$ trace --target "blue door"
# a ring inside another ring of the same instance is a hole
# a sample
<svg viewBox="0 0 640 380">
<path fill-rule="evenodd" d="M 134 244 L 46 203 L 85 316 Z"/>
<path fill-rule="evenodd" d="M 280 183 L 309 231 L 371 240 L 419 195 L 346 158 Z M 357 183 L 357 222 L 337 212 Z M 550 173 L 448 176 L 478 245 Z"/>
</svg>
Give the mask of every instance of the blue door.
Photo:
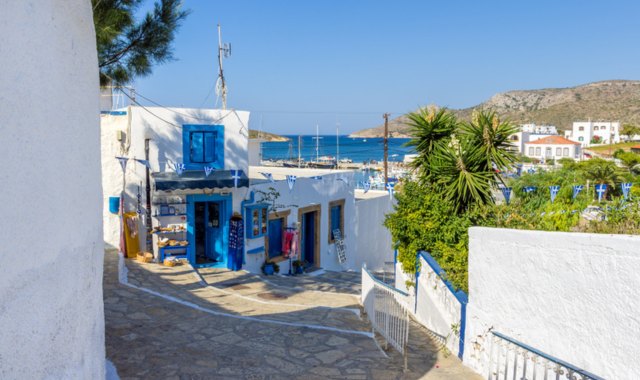
<svg viewBox="0 0 640 380">
<path fill-rule="evenodd" d="M 302 260 L 303 260 L 310 264 L 310 266 L 315 266 L 315 248 L 316 244 L 315 239 L 316 238 L 315 233 L 316 228 L 315 223 L 315 217 L 317 211 L 303 213 L 301 230 L 302 230 L 301 240 L 301 244 Z"/>
<path fill-rule="evenodd" d="M 194 202 L 195 255 L 196 264 L 209 264 L 211 265 L 222 264 L 226 262 L 226 253 L 224 249 L 222 214 L 223 202 L 213 201 L 211 202 Z"/>
<path fill-rule="evenodd" d="M 282 255 L 283 237 L 284 232 L 283 229 L 283 219 L 281 218 L 269 220 L 268 225 L 268 257 L 273 258 Z"/>
</svg>

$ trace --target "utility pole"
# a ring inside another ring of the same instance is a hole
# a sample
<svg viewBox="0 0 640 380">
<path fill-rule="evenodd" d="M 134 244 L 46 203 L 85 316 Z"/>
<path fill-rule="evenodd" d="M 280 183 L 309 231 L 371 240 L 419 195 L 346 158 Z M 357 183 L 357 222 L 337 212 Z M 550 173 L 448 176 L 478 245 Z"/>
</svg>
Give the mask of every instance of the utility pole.
<svg viewBox="0 0 640 380">
<path fill-rule="evenodd" d="M 231 52 L 231 48 L 230 44 L 222 44 L 221 32 L 221 28 L 220 24 L 217 25 L 218 33 L 218 43 L 219 41 L 218 52 L 219 70 L 218 81 L 219 81 L 217 85 L 220 97 L 222 98 L 222 109 L 226 109 L 227 93 L 227 89 L 223 73 L 223 69 L 222 58 L 226 58 L 230 56 Z"/>
<path fill-rule="evenodd" d="M 383 115 L 384 121 L 385 119 L 384 126 L 384 179 L 385 189 L 387 188 L 388 182 L 388 121 L 389 113 L 384 113 Z"/>
</svg>

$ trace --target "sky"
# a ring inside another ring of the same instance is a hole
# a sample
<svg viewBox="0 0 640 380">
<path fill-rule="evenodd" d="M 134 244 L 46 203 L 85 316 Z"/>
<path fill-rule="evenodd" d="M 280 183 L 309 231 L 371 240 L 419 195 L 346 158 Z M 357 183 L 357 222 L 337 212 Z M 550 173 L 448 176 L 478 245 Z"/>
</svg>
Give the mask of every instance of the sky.
<svg viewBox="0 0 640 380">
<path fill-rule="evenodd" d="M 477 105 L 500 91 L 572 86 L 608 79 L 639 79 L 640 1 L 579 1 L 575 0 L 485 1 L 468 0 L 432 1 L 382 1 L 328 0 L 321 1 L 243 0 L 224 1 L 184 0 L 183 7 L 192 11 L 177 33 L 174 43 L 174 61 L 155 67 L 150 76 L 136 80 L 134 86 L 140 94 L 165 106 L 208 108 L 216 107 L 216 95 L 212 89 L 217 78 L 217 24 L 221 24 L 223 41 L 231 44 L 231 56 L 223 61 L 225 78 L 228 85 L 228 108 L 251 111 L 250 128 L 283 134 L 315 134 L 317 124 L 320 134 L 344 134 L 381 125 L 386 111 L 395 117 L 430 103 L 457 109 Z"/>
</svg>

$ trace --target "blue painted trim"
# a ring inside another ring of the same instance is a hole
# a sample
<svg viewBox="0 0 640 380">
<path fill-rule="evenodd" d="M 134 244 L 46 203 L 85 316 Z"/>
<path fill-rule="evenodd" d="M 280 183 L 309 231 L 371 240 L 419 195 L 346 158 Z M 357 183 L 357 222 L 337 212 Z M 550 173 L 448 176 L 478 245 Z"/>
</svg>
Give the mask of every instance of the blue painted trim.
<svg viewBox="0 0 640 380">
<path fill-rule="evenodd" d="M 466 309 L 468 301 L 468 296 L 464 291 L 460 290 L 456 291 L 451 283 L 442 276 L 446 276 L 446 272 L 442 269 L 433 257 L 427 251 L 419 251 L 417 257 L 423 256 L 422 257 L 454 296 L 460 303 L 461 310 L 460 329 L 460 335 L 458 357 L 462 360 L 464 352 L 464 345 L 466 329 Z M 417 301 L 417 285 L 416 287 L 416 303 Z M 419 272 L 417 272 L 416 279 L 416 285 L 418 276 L 417 278 Z"/>
<path fill-rule="evenodd" d="M 228 243 L 229 235 L 229 225 L 232 214 L 232 195 L 225 195 L 215 194 L 211 195 L 199 194 L 187 195 L 187 239 L 189 243 L 187 254 L 187 259 L 193 266 L 197 266 L 195 258 L 195 227 L 194 223 L 195 219 L 195 202 L 210 202 L 221 201 L 221 210 L 220 215 L 222 226 L 222 243 L 223 251 L 227 251 L 223 256 L 225 261 L 214 265 L 214 267 L 226 267 L 231 270 L 231 261 L 229 257 Z"/>
<path fill-rule="evenodd" d="M 127 112 L 125 111 L 102 111 L 99 113 L 103 114 L 117 116 L 122 116 L 127 115 Z"/>
<path fill-rule="evenodd" d="M 258 203 L 256 204 L 244 206 L 245 220 L 245 236 L 249 239 L 254 239 L 263 237 L 268 233 L 262 233 L 261 227 L 263 222 L 262 217 L 262 209 L 268 209 L 269 204 L 263 203 Z M 257 235 L 253 235 L 252 215 L 253 211 L 257 209 L 260 210 L 258 214 L 258 219 L 259 231 Z"/>
<path fill-rule="evenodd" d="M 409 294 L 398 289 L 388 284 L 383 282 L 375 277 L 366 267 L 363 267 L 362 270 L 369 274 L 369 275 L 373 280 L 376 283 L 390 290 L 398 293 L 405 296 L 409 296 Z"/>
<path fill-rule="evenodd" d="M 224 143 L 225 139 L 224 132 L 224 125 L 203 125 L 185 124 L 182 128 L 183 160 L 186 170 L 203 170 L 205 166 L 212 167 L 216 169 L 224 169 Z M 190 162 L 191 156 L 190 152 L 189 135 L 192 132 L 212 132 L 216 133 L 215 148 L 215 160 L 209 163 L 194 163 Z"/>
<path fill-rule="evenodd" d="M 508 341 L 537 355 L 551 361 L 561 365 L 569 369 L 578 374 L 589 377 L 590 379 L 597 380 L 604 380 L 604 378 L 598 376 L 555 357 L 538 350 L 526 344 L 506 336 L 500 333 L 495 331 L 491 331 L 492 334 L 500 338 Z"/>
<path fill-rule="evenodd" d="M 246 251 L 247 254 L 256 254 L 264 252 L 265 250 L 264 246 L 263 246 L 261 247 L 260 247 L 249 250 Z"/>
<path fill-rule="evenodd" d="M 414 314 L 417 313 L 418 294 L 418 290 L 419 288 L 418 283 L 420 275 L 419 256 L 416 256 L 416 264 L 415 287 L 415 291 L 414 310 Z"/>
</svg>

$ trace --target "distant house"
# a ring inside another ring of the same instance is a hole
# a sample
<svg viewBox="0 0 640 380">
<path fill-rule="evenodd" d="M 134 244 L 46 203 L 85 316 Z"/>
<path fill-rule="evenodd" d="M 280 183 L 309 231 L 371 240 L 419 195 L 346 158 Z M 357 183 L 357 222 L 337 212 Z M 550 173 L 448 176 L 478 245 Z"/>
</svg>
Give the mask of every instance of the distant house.
<svg viewBox="0 0 640 380">
<path fill-rule="evenodd" d="M 518 153 L 524 154 L 524 148 L 526 143 L 547 137 L 557 135 L 557 130 L 555 126 L 548 125 L 522 124 L 520 130 L 509 137 L 510 141 Z"/>
<path fill-rule="evenodd" d="M 607 144 L 620 142 L 620 122 L 604 121 L 587 121 L 585 122 L 574 122 L 571 131 L 565 131 L 565 137 L 573 141 L 578 143 L 583 147 L 588 147 L 594 144 Z"/>
<path fill-rule="evenodd" d="M 640 144 L 635 146 L 634 146 L 630 148 L 631 152 L 635 153 L 640 154 Z"/>
<path fill-rule="evenodd" d="M 567 158 L 577 160 L 581 160 L 581 147 L 579 143 L 567 139 L 561 136 L 550 136 L 526 143 L 524 154 L 528 157 L 536 159 L 545 160 Z"/>
</svg>

